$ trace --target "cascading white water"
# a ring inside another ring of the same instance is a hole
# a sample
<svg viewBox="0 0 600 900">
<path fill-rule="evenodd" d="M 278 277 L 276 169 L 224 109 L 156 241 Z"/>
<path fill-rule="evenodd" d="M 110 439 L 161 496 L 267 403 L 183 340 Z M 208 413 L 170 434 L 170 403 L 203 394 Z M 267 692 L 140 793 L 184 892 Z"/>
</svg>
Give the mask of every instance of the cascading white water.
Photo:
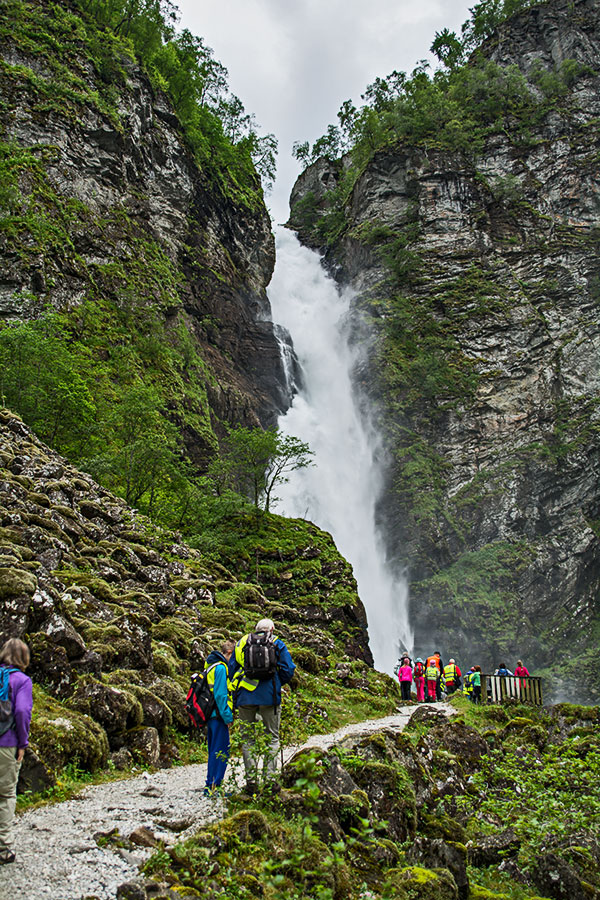
<svg viewBox="0 0 600 900">
<path fill-rule="evenodd" d="M 290 409 L 278 422 L 281 430 L 308 443 L 314 453 L 313 466 L 292 473 L 288 483 L 280 487 L 277 511 L 290 516 L 307 518 L 332 535 L 340 551 L 352 564 L 360 595 L 367 612 L 370 642 L 376 668 L 391 673 L 400 649 L 412 647 L 412 633 L 408 620 L 406 582 L 393 577 L 386 565 L 383 545 L 378 536 L 375 519 L 375 507 L 381 488 L 381 474 L 377 459 L 380 442 L 374 426 L 359 414 L 352 385 L 351 373 L 357 359 L 357 350 L 350 347 L 345 328 L 350 300 L 349 292 L 340 291 L 324 270 L 316 253 L 301 246 L 295 235 L 283 228 L 277 231 L 277 263 L 269 291 L 274 321 L 288 328 L 302 370 L 303 384 Z"/>
</svg>

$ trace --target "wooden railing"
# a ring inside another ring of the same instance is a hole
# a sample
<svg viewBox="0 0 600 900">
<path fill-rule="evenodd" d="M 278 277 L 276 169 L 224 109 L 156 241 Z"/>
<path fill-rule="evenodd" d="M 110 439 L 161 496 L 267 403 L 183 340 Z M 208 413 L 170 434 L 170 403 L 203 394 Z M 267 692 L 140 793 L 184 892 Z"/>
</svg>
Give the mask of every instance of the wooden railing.
<svg viewBox="0 0 600 900">
<path fill-rule="evenodd" d="M 536 676 L 527 676 L 523 677 L 513 676 L 490 675 L 481 673 L 481 703 L 500 703 L 507 699 L 512 698 L 521 702 L 539 706 L 543 705 L 541 678 Z"/>
</svg>

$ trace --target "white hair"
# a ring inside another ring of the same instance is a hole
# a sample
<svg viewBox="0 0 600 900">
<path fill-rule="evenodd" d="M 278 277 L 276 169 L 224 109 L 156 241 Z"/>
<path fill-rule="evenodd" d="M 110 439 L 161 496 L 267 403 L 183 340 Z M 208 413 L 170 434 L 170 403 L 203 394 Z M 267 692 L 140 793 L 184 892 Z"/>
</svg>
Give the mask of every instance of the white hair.
<svg viewBox="0 0 600 900">
<path fill-rule="evenodd" d="M 256 632 L 270 632 L 274 631 L 274 622 L 267 618 L 259 620 L 256 627 Z"/>
</svg>

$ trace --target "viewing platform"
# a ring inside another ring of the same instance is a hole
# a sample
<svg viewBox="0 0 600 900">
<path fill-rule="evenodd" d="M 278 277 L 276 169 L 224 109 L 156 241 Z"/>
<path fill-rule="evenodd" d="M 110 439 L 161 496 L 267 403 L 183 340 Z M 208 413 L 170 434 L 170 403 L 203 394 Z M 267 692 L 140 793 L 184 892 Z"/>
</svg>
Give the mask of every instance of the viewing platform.
<svg viewBox="0 0 600 900">
<path fill-rule="evenodd" d="M 542 683 L 542 677 L 528 676 L 522 677 L 485 674 L 481 673 L 481 703 L 500 703 L 508 699 L 515 699 L 521 702 L 539 706 L 543 706 Z"/>
</svg>

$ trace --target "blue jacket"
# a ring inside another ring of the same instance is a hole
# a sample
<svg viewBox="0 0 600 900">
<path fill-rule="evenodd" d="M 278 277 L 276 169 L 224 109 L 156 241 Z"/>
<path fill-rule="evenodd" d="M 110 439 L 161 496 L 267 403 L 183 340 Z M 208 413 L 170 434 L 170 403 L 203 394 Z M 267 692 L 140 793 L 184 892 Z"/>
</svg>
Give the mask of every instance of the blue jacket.
<svg viewBox="0 0 600 900">
<path fill-rule="evenodd" d="M 214 672 L 214 680 L 213 695 L 215 699 L 215 707 L 210 718 L 220 717 L 225 724 L 230 724 L 233 720 L 233 714 L 228 704 L 229 690 L 227 671 L 227 663 L 224 656 L 218 651 L 213 651 L 209 655 L 206 661 L 206 667 L 218 662 L 225 663 L 225 666 L 221 665 L 216 666 Z"/>
<path fill-rule="evenodd" d="M 234 695 L 235 706 L 250 706 L 254 705 L 277 706 L 281 705 L 281 687 L 289 682 L 292 678 L 296 668 L 290 653 L 282 639 L 277 638 L 273 641 L 277 652 L 278 663 L 275 676 L 259 683 L 257 687 L 251 691 L 241 687 Z M 229 662 L 229 679 L 233 682 L 234 674 L 243 668 L 237 662 L 233 653 Z"/>
</svg>

